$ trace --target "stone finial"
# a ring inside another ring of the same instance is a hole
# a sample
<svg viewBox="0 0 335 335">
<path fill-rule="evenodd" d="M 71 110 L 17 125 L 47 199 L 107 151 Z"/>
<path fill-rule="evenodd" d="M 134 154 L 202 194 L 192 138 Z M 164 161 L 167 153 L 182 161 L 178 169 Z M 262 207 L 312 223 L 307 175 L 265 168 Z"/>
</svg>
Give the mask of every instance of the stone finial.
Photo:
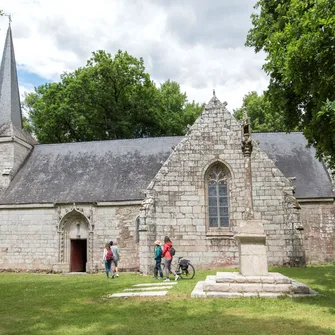
<svg viewBox="0 0 335 335">
<path fill-rule="evenodd" d="M 242 140 L 242 151 L 245 157 L 246 156 L 250 156 L 252 152 L 253 147 L 252 142 L 252 140 L 250 136 L 246 135 L 244 135 L 244 138 Z"/>
<path fill-rule="evenodd" d="M 11 14 L 3 14 L 3 15 L 8 17 L 9 21 L 9 26 L 10 26 L 12 21 L 11 16 Z"/>
<path fill-rule="evenodd" d="M 250 120 L 247 115 L 247 111 L 246 107 L 243 107 L 243 113 L 242 132 L 242 151 L 245 157 L 246 156 L 250 156 L 252 152 L 253 146 L 251 138 L 251 127 Z"/>
<path fill-rule="evenodd" d="M 224 108 L 227 106 L 227 102 L 223 102 L 223 104 L 217 97 L 215 91 L 215 89 L 213 89 L 213 96 L 210 101 L 206 104 L 205 109 L 207 110 L 211 109 Z"/>
<path fill-rule="evenodd" d="M 243 120 L 245 120 L 245 122 L 248 118 L 247 113 L 247 109 L 245 106 L 242 108 L 243 112 Z"/>
</svg>

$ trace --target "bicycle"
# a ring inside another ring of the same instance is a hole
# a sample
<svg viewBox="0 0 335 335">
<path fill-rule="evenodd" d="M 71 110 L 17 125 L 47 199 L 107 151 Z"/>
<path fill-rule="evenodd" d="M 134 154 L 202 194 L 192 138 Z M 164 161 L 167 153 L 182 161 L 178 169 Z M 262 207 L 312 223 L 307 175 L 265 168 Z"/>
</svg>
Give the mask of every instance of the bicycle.
<svg viewBox="0 0 335 335">
<path fill-rule="evenodd" d="M 195 270 L 193 265 L 192 265 L 190 260 L 185 259 L 184 260 L 182 256 L 180 257 L 178 257 L 178 261 L 177 264 L 175 264 L 171 263 L 171 267 L 181 279 L 193 279 L 195 275 Z M 165 272 L 165 263 L 161 264 L 161 268 L 164 274 Z"/>
</svg>

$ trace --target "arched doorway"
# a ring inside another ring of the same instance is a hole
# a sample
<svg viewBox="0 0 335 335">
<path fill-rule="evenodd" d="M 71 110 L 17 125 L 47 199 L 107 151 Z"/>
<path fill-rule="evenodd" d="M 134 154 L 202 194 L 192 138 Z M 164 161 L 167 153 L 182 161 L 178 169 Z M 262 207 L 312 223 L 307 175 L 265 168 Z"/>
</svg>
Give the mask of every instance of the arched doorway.
<svg viewBox="0 0 335 335">
<path fill-rule="evenodd" d="M 92 252 L 90 245 L 91 246 L 93 239 L 93 232 L 89 222 L 85 215 L 74 209 L 62 218 L 59 228 L 60 237 L 59 241 L 60 245 L 59 261 L 67 267 L 69 272 L 86 272 L 88 269 L 88 261 Z"/>
</svg>

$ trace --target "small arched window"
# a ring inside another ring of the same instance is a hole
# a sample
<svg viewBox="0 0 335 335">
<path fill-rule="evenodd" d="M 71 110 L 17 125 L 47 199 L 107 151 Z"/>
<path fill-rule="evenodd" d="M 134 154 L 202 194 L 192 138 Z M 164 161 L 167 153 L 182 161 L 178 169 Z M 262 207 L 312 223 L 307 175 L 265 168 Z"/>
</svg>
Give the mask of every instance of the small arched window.
<svg viewBox="0 0 335 335">
<path fill-rule="evenodd" d="M 136 219 L 135 224 L 136 225 L 135 232 L 135 243 L 139 243 L 139 233 L 140 223 L 140 219 L 139 215 Z"/>
<path fill-rule="evenodd" d="M 215 163 L 217 164 L 211 166 L 208 171 L 206 180 L 207 184 L 208 213 L 209 228 L 216 228 L 229 227 L 229 188 L 228 188 L 230 176 L 229 170 L 223 165 L 219 163 Z"/>
</svg>

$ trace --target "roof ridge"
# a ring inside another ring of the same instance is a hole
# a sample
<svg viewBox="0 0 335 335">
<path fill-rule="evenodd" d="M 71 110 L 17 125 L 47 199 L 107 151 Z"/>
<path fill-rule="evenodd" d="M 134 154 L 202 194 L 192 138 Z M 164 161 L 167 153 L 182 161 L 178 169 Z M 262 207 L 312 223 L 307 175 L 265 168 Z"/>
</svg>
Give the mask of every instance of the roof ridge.
<svg viewBox="0 0 335 335">
<path fill-rule="evenodd" d="M 180 138 L 186 137 L 181 135 L 182 136 L 171 136 L 151 137 L 136 138 L 128 139 L 119 139 L 99 140 L 85 141 L 77 142 L 73 142 L 53 143 L 44 143 L 46 144 L 40 143 L 36 144 L 35 146 L 46 146 L 69 145 L 89 144 L 95 143 L 108 142 L 113 142 L 132 141 L 148 140 L 161 139 Z"/>
</svg>

